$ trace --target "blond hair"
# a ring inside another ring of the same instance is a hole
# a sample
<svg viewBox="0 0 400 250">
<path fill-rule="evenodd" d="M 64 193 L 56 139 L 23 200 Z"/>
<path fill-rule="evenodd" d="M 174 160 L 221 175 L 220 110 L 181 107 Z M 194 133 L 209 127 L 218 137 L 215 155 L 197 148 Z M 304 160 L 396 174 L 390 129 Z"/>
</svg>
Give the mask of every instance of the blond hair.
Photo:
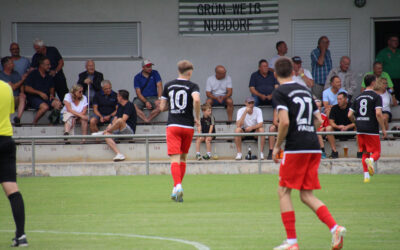
<svg viewBox="0 0 400 250">
<path fill-rule="evenodd" d="M 183 75 L 187 75 L 187 72 L 191 70 L 193 70 L 193 65 L 190 61 L 186 60 L 182 60 L 177 63 L 178 68 L 178 72 Z"/>
<path fill-rule="evenodd" d="M 71 94 L 73 98 L 77 98 L 74 93 L 77 91 L 81 90 L 80 89 L 84 90 L 83 89 L 82 85 L 78 84 L 74 84 L 71 88 L 70 90 L 70 94 Z M 82 94 L 82 96 L 77 100 L 82 100 L 83 96 Z"/>
<path fill-rule="evenodd" d="M 384 85 L 387 84 L 387 79 L 379 77 L 379 79 L 378 77 L 374 86 L 374 90 L 376 91 L 379 90 L 377 91 L 381 90 L 385 90 L 387 86 Z"/>
</svg>

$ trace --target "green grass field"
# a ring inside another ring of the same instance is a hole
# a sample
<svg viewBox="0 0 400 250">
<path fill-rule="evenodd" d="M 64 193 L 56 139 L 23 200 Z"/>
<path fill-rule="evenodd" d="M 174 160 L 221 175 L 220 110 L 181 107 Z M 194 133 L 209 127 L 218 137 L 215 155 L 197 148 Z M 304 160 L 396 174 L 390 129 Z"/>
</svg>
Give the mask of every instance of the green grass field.
<svg viewBox="0 0 400 250">
<path fill-rule="evenodd" d="M 150 238 L 138 238 L 134 235 L 150 236 L 179 239 L 200 243 L 212 249 L 271 249 L 285 239 L 284 229 L 281 221 L 277 193 L 277 175 L 190 175 L 185 177 L 183 185 L 185 190 L 184 203 L 171 202 L 169 198 L 173 178 L 169 176 L 66 177 L 36 178 L 19 178 L 18 182 L 25 201 L 26 211 L 26 228 L 30 249 L 196 249 L 194 246 L 180 242 Z M 361 175 L 322 175 L 320 178 L 322 189 L 315 194 L 326 203 L 337 222 L 347 228 L 344 249 L 400 249 L 400 175 L 375 175 L 369 184 L 363 184 Z M 320 222 L 314 213 L 299 201 L 298 192 L 294 191 L 292 195 L 296 212 L 297 235 L 301 249 L 330 249 L 331 234 L 325 225 Z M 2 195 L 0 199 L 0 249 L 7 249 L 13 236 L 14 225 L 8 200 Z M 66 232 L 62 234 L 47 231 Z M 70 232 L 78 232 L 83 234 L 74 234 Z"/>
</svg>

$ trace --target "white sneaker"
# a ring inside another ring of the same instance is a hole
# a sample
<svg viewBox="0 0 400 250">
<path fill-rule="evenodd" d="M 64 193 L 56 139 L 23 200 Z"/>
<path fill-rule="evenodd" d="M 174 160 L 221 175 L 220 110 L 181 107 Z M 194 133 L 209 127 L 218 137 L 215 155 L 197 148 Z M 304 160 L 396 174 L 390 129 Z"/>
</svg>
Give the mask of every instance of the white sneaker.
<svg viewBox="0 0 400 250">
<path fill-rule="evenodd" d="M 264 156 L 263 152 L 260 152 L 260 159 L 263 160 L 264 160 Z"/>
<path fill-rule="evenodd" d="M 118 153 L 113 159 L 113 161 L 121 161 L 125 160 L 125 156 L 122 154 Z"/>
<path fill-rule="evenodd" d="M 366 157 L 365 162 L 367 165 L 369 174 L 371 175 L 369 176 L 373 176 L 375 172 L 374 167 L 374 159 L 372 158 L 367 158 Z"/>
<path fill-rule="evenodd" d="M 104 131 L 97 131 L 99 132 L 95 132 L 90 135 L 96 136 L 99 136 L 104 134 Z"/>
<path fill-rule="evenodd" d="M 237 153 L 235 160 L 242 160 L 242 154 L 241 153 Z"/>
<path fill-rule="evenodd" d="M 293 244 L 289 244 L 286 239 L 282 244 L 272 249 L 275 250 L 299 250 L 299 248 L 298 243 Z"/>
</svg>

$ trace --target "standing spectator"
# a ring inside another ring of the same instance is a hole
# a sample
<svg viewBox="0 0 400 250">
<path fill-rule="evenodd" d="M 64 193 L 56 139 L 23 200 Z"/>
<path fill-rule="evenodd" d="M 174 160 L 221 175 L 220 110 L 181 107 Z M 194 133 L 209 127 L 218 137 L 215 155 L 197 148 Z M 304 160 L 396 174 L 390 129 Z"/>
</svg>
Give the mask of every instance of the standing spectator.
<svg viewBox="0 0 400 250">
<path fill-rule="evenodd" d="M 20 124 L 20 120 L 24 111 L 26 103 L 26 96 L 24 92 L 23 82 L 24 82 L 27 76 L 27 72 L 21 77 L 18 72 L 14 71 L 14 61 L 9 56 L 2 58 L 1 63 L 3 69 L 0 73 L 0 79 L 8 83 L 11 87 L 13 91 L 15 106 L 18 110 L 17 116 L 14 117 L 14 124 L 18 127 Z"/>
<path fill-rule="evenodd" d="M 160 108 L 163 112 L 169 110 L 168 117 L 168 123 L 166 131 L 167 145 L 168 155 L 170 156 L 171 166 L 171 172 L 174 183 L 174 185 L 171 196 L 171 199 L 177 202 L 183 202 L 183 190 L 182 183 L 186 170 L 186 159 L 191 145 L 194 132 L 194 124 L 198 127 L 200 126 L 200 92 L 198 85 L 190 81 L 193 71 L 193 64 L 186 60 L 178 61 L 178 78 L 166 84 L 163 91 Z M 169 99 L 169 106 L 168 108 L 167 101 Z M 194 112 L 196 116 L 192 116 Z"/>
<path fill-rule="evenodd" d="M 83 87 L 84 93 L 87 97 L 90 102 L 91 106 L 95 94 L 101 90 L 101 83 L 104 79 L 103 75 L 102 73 L 95 70 L 95 62 L 90 59 L 86 61 L 85 68 L 86 66 L 86 71 L 80 73 L 79 75 L 78 84 L 79 84 Z M 90 96 L 88 96 L 88 86 L 89 88 Z"/>
<path fill-rule="evenodd" d="M 391 106 L 397 106 L 398 104 L 394 93 L 389 93 L 387 89 L 387 83 L 386 79 L 380 78 L 379 80 L 378 78 L 374 87 L 374 91 L 381 96 L 382 100 L 382 111 L 383 119 L 386 131 L 387 130 L 389 130 L 389 124 L 392 120 Z"/>
<path fill-rule="evenodd" d="M 269 71 L 268 63 L 265 59 L 261 59 L 258 64 L 259 70 L 253 73 L 252 73 L 249 84 L 249 88 L 251 93 L 254 98 L 255 102 L 255 106 L 257 107 L 261 105 L 272 105 L 272 93 L 278 85 L 278 83 L 274 76 L 273 72 Z"/>
<path fill-rule="evenodd" d="M 348 94 L 348 99 L 350 103 L 352 99 L 352 98 L 356 93 L 357 88 L 357 84 L 355 80 L 354 73 L 349 69 L 350 65 L 351 62 L 349 57 L 347 56 L 342 56 L 340 60 L 340 64 L 338 68 L 333 68 L 329 73 L 326 80 L 324 89 L 325 88 L 326 89 L 330 87 L 330 80 L 333 76 L 337 76 L 341 79 L 342 87 L 346 90 Z"/>
<path fill-rule="evenodd" d="M 224 66 L 218 65 L 215 69 L 215 75 L 211 76 L 207 79 L 206 88 L 206 94 L 208 98 L 206 102 L 212 106 L 226 106 L 229 125 L 232 121 L 233 111 L 233 101 L 231 97 L 233 92 L 232 85 L 232 81 L 230 76 L 226 74 L 226 70 Z"/>
<path fill-rule="evenodd" d="M 270 71 L 274 72 L 274 66 L 276 61 L 281 57 L 286 55 L 288 50 L 287 45 L 284 41 L 278 41 L 276 44 L 277 55 L 274 56 L 268 60 L 269 68 Z"/>
<path fill-rule="evenodd" d="M 213 139 L 212 133 L 215 133 L 215 119 L 212 114 L 212 106 L 208 104 L 205 104 L 201 106 L 201 108 L 203 115 L 201 119 L 201 125 L 198 129 L 198 133 L 202 133 L 211 134 L 209 135 L 211 136 L 202 137 L 197 137 L 196 142 L 196 159 L 199 160 L 203 159 L 208 160 L 211 158 L 211 142 Z M 205 142 L 206 146 L 207 154 L 202 157 L 200 151 L 200 146 L 201 142 Z"/>
<path fill-rule="evenodd" d="M 302 61 L 301 57 L 297 56 L 296 56 L 292 58 L 293 64 L 294 74 L 292 80 L 293 78 L 293 81 L 298 83 L 310 89 L 311 90 L 314 84 L 313 78 L 311 72 L 308 70 L 303 68 L 302 65 Z"/>
<path fill-rule="evenodd" d="M 102 89 L 98 92 L 96 94 L 93 99 L 93 110 L 94 114 L 90 120 L 90 129 L 92 133 L 99 131 L 97 125 L 99 122 L 101 126 L 102 125 L 109 123 L 112 121 L 117 112 L 118 104 L 117 97 L 117 93 L 112 90 L 112 83 L 108 80 L 102 80 L 101 85 Z"/>
<path fill-rule="evenodd" d="M 378 53 L 376 57 L 376 61 L 382 62 L 383 66 L 383 70 L 389 74 L 392 79 L 393 83 L 394 90 L 397 100 L 400 100 L 400 51 L 398 48 L 399 44 L 399 40 L 398 36 L 390 36 L 387 43 L 388 47 L 383 49 Z"/>
<path fill-rule="evenodd" d="M 50 60 L 46 57 L 42 56 L 38 61 L 38 69 L 34 70 L 29 74 L 24 83 L 25 85 L 25 91 L 27 95 L 28 105 L 32 108 L 38 110 L 35 116 L 33 121 L 33 125 L 36 125 L 38 121 L 51 107 L 57 110 L 61 110 L 62 105 L 60 101 L 55 97 L 54 78 L 49 75 L 50 65 Z"/>
<path fill-rule="evenodd" d="M 366 75 L 376 75 L 374 76 L 378 79 L 381 78 L 386 79 L 388 87 L 389 88 L 390 88 L 389 92 L 394 93 L 394 86 L 390 76 L 388 73 L 383 71 L 383 64 L 380 62 L 374 62 L 373 65 L 373 71 L 369 72 L 366 73 L 362 82 L 361 88 L 361 92 L 363 92 L 365 90 L 366 86 L 364 80 Z"/>
<path fill-rule="evenodd" d="M 13 131 L 10 120 L 10 116 L 14 111 L 14 103 L 12 89 L 8 84 L 0 80 L 0 125 L 1 123 L 0 132 L 0 183 L 10 203 L 11 208 L 14 220 L 16 226 L 15 237 L 12 241 L 12 247 L 23 247 L 28 245 L 24 229 L 25 227 L 25 215 L 24 202 L 16 181 L 16 148 L 14 140 L 12 139 Z"/>
<path fill-rule="evenodd" d="M 12 59 L 14 63 L 14 70 L 19 73 L 20 76 L 22 77 L 25 73 L 29 72 L 30 64 L 29 59 L 25 57 L 20 56 L 20 49 L 18 44 L 14 42 L 10 45 L 11 60 Z M 3 71 L 3 69 L 1 65 L 0 66 L 0 71 Z"/>
<path fill-rule="evenodd" d="M 159 109 L 161 94 L 162 96 L 162 83 L 161 78 L 157 70 L 153 70 L 152 67 L 154 64 L 149 60 L 142 60 L 142 71 L 135 76 L 134 81 L 134 88 L 136 92 L 137 98 L 135 98 L 133 102 L 138 116 L 140 118 L 146 123 L 150 123 L 152 119 L 156 117 L 160 112 L 160 107 Z M 151 111 L 148 117 L 146 117 L 143 111 L 141 111 L 145 108 Z"/>
<path fill-rule="evenodd" d="M 87 135 L 88 120 L 87 111 L 88 105 L 86 96 L 83 95 L 83 87 L 78 84 L 72 86 L 70 93 L 67 93 L 63 100 L 64 106 L 61 112 L 64 124 L 64 135 L 70 135 L 72 129 L 73 130 L 76 122 L 80 120 L 82 132 L 83 135 Z"/>
<path fill-rule="evenodd" d="M 245 107 L 240 108 L 237 112 L 237 117 L 235 133 L 245 133 L 264 132 L 263 122 L 263 118 L 261 108 L 255 107 L 255 101 L 254 97 L 247 97 L 245 101 Z M 235 158 L 237 161 L 242 159 L 242 136 L 235 136 L 235 142 L 237 150 L 237 154 Z M 259 150 L 259 156 L 262 161 L 264 157 L 263 151 L 265 142 L 265 136 L 261 136 L 260 141 L 261 139 L 261 147 Z"/>
<path fill-rule="evenodd" d="M 49 75 L 54 78 L 54 84 L 55 90 L 60 100 L 63 101 L 64 96 L 68 93 L 68 89 L 66 80 L 65 76 L 63 72 L 64 61 L 62 57 L 57 48 L 49 46 L 45 46 L 44 42 L 42 40 L 36 39 L 34 42 L 33 46 L 36 52 L 32 57 L 31 68 L 39 68 L 39 57 L 45 56 L 49 59 L 50 63 L 50 68 Z"/>
<path fill-rule="evenodd" d="M 94 133 L 91 135 L 104 135 L 119 134 L 123 135 L 130 134 L 135 134 L 136 125 L 137 119 L 136 111 L 133 104 L 129 100 L 129 92 L 126 90 L 119 90 L 117 97 L 119 105 L 118 106 L 117 114 L 114 118 L 111 124 L 109 124 L 106 130 Z M 113 159 L 113 161 L 121 161 L 125 160 L 125 156 L 120 152 L 115 142 L 112 138 L 106 138 L 105 140 L 109 147 L 113 150 L 116 155 Z"/>
<path fill-rule="evenodd" d="M 329 117 L 329 113 L 332 106 L 337 104 L 337 97 L 339 93 L 344 92 L 347 94 L 347 91 L 341 87 L 341 80 L 338 76 L 334 76 L 330 79 L 331 87 L 323 91 L 323 102 L 324 110 L 325 114 Z"/>
<path fill-rule="evenodd" d="M 315 83 L 312 89 L 313 93 L 318 99 L 322 99 L 322 94 L 327 77 L 329 73 L 332 68 L 332 62 L 330 50 L 328 49 L 329 45 L 329 39 L 325 36 L 321 36 L 318 41 L 318 47 L 311 52 L 311 57 L 312 75 Z"/>
</svg>

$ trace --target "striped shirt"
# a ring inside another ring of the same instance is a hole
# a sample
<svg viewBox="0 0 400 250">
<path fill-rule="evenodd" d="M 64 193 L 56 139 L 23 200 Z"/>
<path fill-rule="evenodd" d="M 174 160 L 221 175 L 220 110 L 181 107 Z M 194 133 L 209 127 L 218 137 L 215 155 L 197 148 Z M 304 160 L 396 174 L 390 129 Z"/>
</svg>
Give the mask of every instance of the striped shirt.
<svg viewBox="0 0 400 250">
<path fill-rule="evenodd" d="M 318 65 L 318 59 L 320 55 L 321 52 L 319 48 L 315 48 L 311 53 L 311 59 L 312 75 L 316 84 L 324 85 L 327 77 L 332 68 L 332 62 L 331 55 L 329 50 L 326 50 L 324 61 L 324 63 L 322 66 Z"/>
</svg>

